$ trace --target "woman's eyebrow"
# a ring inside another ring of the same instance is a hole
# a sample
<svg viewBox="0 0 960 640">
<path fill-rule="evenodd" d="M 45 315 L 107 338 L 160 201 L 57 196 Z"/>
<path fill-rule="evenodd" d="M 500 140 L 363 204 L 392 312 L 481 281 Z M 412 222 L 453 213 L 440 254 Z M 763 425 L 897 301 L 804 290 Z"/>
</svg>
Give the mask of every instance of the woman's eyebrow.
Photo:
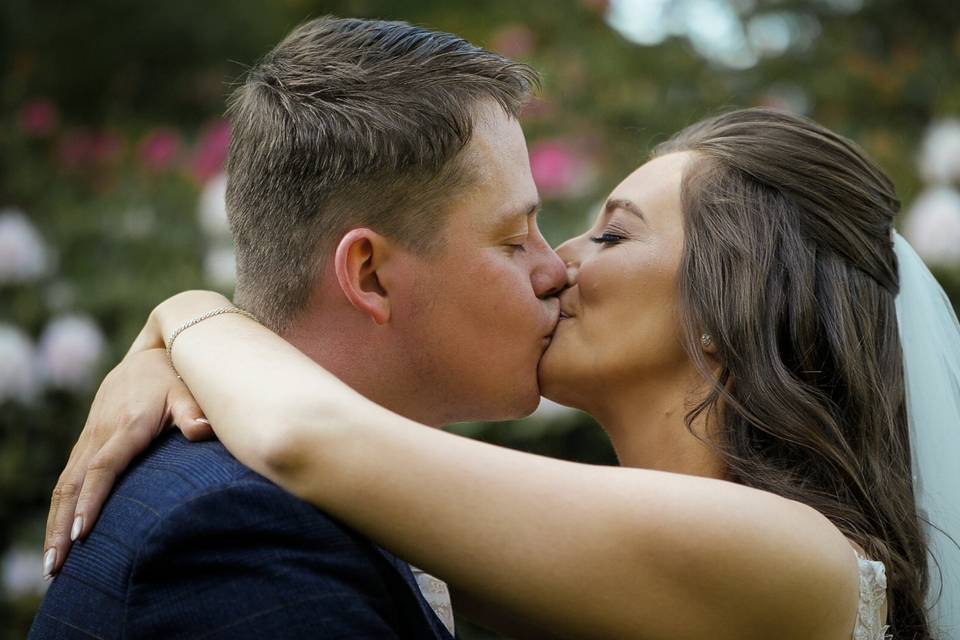
<svg viewBox="0 0 960 640">
<path fill-rule="evenodd" d="M 640 207 L 630 200 L 619 198 L 611 198 L 606 201 L 604 209 L 606 214 L 612 213 L 615 209 L 622 209 L 631 213 L 639 217 L 643 222 L 647 223 L 647 220 L 643 212 Z"/>
</svg>

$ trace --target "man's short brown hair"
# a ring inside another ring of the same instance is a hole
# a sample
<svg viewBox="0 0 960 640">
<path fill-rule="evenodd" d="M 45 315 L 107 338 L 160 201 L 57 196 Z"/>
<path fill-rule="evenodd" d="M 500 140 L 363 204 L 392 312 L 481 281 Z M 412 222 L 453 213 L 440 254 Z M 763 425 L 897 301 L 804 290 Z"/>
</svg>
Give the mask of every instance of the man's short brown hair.
<svg viewBox="0 0 960 640">
<path fill-rule="evenodd" d="M 458 158 L 471 137 L 477 103 L 493 99 L 515 118 L 538 79 L 532 68 L 474 46 L 454 35 L 394 22 L 324 17 L 301 24 L 249 71 L 244 82 L 231 97 L 228 111 L 232 124 L 228 163 L 227 206 L 236 246 L 237 266 L 236 303 L 257 315 L 268 326 L 280 332 L 306 303 L 314 280 L 345 230 L 367 226 L 418 252 L 433 251 L 440 243 L 448 201 L 470 178 L 469 166 Z"/>
</svg>

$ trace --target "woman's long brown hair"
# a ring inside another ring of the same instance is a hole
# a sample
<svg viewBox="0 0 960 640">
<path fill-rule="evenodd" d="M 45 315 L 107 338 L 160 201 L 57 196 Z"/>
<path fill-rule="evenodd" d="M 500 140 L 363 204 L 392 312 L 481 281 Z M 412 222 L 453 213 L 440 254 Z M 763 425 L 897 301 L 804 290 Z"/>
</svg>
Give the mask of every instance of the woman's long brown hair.
<svg viewBox="0 0 960 640">
<path fill-rule="evenodd" d="M 719 115 L 689 127 L 655 149 L 655 155 L 684 150 L 696 153 L 682 182 L 685 240 L 679 278 L 679 303 L 686 348 L 705 375 L 709 370 L 700 345 L 701 333 L 711 334 L 722 370 L 710 394 L 687 415 L 687 425 L 704 412 L 711 420 L 711 445 L 722 458 L 733 481 L 810 505 L 887 567 L 890 631 L 898 639 L 935 639 L 923 599 L 929 583 L 926 540 L 914 494 L 901 351 L 894 301 L 900 285 L 890 229 L 900 205 L 890 179 L 852 142 L 803 117 L 768 109 L 745 109 Z"/>
</svg>

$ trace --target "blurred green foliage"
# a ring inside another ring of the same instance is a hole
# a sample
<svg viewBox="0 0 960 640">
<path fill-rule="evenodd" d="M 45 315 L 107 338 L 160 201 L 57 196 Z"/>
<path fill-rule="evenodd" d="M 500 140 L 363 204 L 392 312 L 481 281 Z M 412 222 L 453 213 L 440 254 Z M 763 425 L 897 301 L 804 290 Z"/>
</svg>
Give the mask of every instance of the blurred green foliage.
<svg viewBox="0 0 960 640">
<path fill-rule="evenodd" d="M 601 197 L 642 161 L 652 146 L 683 126 L 725 107 L 800 103 L 814 119 L 860 142 L 893 178 L 906 204 L 923 188 L 915 164 L 921 138 L 931 121 L 960 112 L 960 4 L 950 0 L 848 2 L 765 0 L 733 2 L 743 20 L 775 11 L 813 19 L 819 30 L 810 44 L 762 59 L 749 69 L 729 69 L 699 55 L 682 36 L 646 48 L 627 41 L 606 24 L 604 0 L 510 1 L 262 0 L 185 2 L 1 0 L 0 11 L 0 206 L 22 209 L 56 253 L 54 268 L 36 282 L 0 287 L 0 322 L 17 326 L 35 339 L 55 311 L 89 313 L 107 336 L 108 348 L 99 376 L 121 357 L 152 307 L 164 297 L 186 288 L 209 287 L 202 264 L 208 245 L 197 221 L 197 200 L 203 180 L 192 163 L 201 136 L 223 114 L 225 97 L 244 70 L 303 19 L 325 14 L 400 19 L 455 33 L 533 64 L 544 74 L 543 95 L 523 119 L 532 152 L 558 144 L 591 180 L 547 194 L 542 223 L 552 243 L 582 231 Z M 0 551 L 39 548 L 49 493 L 84 420 L 93 388 L 82 394 L 48 390 L 34 405 L 4 403 L 0 416 Z M 602 463 L 615 462 L 607 440 L 587 416 L 572 414 L 499 426 L 465 425 L 457 430 L 490 441 L 560 457 Z M 35 610 L 37 594 L 7 590 L 0 600 L 0 638 L 23 638 Z M 55 108 L 52 128 L 40 135 L 23 128 L 24 107 L 39 99 Z M 175 148 L 170 158 L 157 164 L 144 160 L 145 147 L 159 135 Z M 960 269 L 938 272 L 952 299 L 960 302 Z M 490 637 L 463 623 L 463 638 Z M 70 154 L 79 143 L 93 146 L 78 158 Z M 14 563 L 8 558 L 3 567 L 7 584 Z"/>
</svg>

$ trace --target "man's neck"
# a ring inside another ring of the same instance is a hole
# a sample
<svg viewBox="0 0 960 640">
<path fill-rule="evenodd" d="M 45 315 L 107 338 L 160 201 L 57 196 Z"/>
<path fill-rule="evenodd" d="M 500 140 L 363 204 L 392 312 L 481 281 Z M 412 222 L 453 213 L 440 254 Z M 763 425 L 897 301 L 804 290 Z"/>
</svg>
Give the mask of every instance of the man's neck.
<svg viewBox="0 0 960 640">
<path fill-rule="evenodd" d="M 314 319 L 308 326 L 296 325 L 280 335 L 288 342 L 365 397 L 406 418 L 434 427 L 445 427 L 444 408 L 435 406 L 429 398 L 424 398 L 416 389 L 422 385 L 416 385 L 391 356 L 360 332 L 343 329 L 343 322 L 326 322 Z"/>
</svg>

